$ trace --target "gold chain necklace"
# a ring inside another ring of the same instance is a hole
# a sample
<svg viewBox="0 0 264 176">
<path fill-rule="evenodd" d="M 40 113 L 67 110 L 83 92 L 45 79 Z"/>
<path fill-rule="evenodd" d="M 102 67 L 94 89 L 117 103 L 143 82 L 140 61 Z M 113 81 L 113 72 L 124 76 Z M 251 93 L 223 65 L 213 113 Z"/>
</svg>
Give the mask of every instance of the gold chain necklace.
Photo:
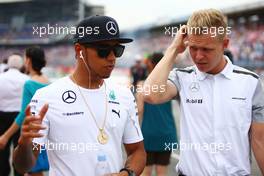
<svg viewBox="0 0 264 176">
<path fill-rule="evenodd" d="M 105 93 L 105 108 L 104 121 L 102 127 L 99 126 L 96 120 L 95 116 L 87 102 L 81 90 L 79 85 L 77 83 L 74 77 L 74 75 L 72 75 L 72 78 L 74 82 L 77 86 L 80 93 L 84 102 L 88 109 L 96 125 L 99 130 L 99 135 L 98 133 L 97 139 L 100 144 L 106 144 L 108 142 L 108 138 L 109 139 L 107 134 L 106 134 L 104 129 L 107 117 L 108 108 L 106 89 L 106 85 L 104 81 L 103 85 L 104 83 Z"/>
</svg>

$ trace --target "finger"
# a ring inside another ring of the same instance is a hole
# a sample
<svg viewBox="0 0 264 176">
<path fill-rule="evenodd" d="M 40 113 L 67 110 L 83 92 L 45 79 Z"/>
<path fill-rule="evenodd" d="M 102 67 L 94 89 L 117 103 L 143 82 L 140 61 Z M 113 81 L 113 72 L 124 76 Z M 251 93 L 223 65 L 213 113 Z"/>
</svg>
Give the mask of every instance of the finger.
<svg viewBox="0 0 264 176">
<path fill-rule="evenodd" d="M 182 25 L 180 29 L 182 33 L 183 34 L 187 34 L 187 28 L 188 30 L 187 25 L 183 25 L 183 27 Z"/>
<path fill-rule="evenodd" d="M 21 135 L 23 135 L 23 137 L 28 138 L 40 138 L 44 136 L 43 134 L 34 132 L 25 132 Z"/>
<path fill-rule="evenodd" d="M 188 45 L 188 41 L 185 41 L 184 44 L 186 48 Z"/>
<path fill-rule="evenodd" d="M 26 108 L 25 112 L 26 116 L 30 116 L 31 115 L 30 106 L 29 104 Z"/>
<path fill-rule="evenodd" d="M 46 129 L 46 127 L 41 124 L 32 123 L 30 124 L 29 125 L 29 130 L 32 131 L 37 132 L 42 129 Z"/>
<path fill-rule="evenodd" d="M 38 132 L 39 130 L 43 130 L 47 128 L 39 124 L 30 124 L 22 127 L 22 131 L 26 132 L 29 131 L 33 130 L 34 131 Z"/>
<path fill-rule="evenodd" d="M 43 119 L 44 118 L 46 113 L 48 109 L 48 104 L 45 104 L 41 109 L 39 115 L 41 119 L 42 121 Z"/>
<path fill-rule="evenodd" d="M 35 116 L 33 117 L 28 117 L 28 118 L 24 124 L 22 126 L 22 130 L 25 129 L 26 130 L 31 127 L 37 125 L 38 125 L 42 126 L 42 122 L 40 118 L 36 118 Z"/>
<path fill-rule="evenodd" d="M 174 41 L 177 42 L 178 40 L 182 41 L 186 38 L 187 34 L 187 27 L 188 26 L 185 25 L 181 26 L 177 33 L 175 38 Z"/>
<path fill-rule="evenodd" d="M 35 123 L 41 124 L 42 123 L 41 119 L 36 117 L 37 116 L 27 116 L 25 119 L 24 124 L 27 125 L 30 123 L 34 122 Z"/>
</svg>

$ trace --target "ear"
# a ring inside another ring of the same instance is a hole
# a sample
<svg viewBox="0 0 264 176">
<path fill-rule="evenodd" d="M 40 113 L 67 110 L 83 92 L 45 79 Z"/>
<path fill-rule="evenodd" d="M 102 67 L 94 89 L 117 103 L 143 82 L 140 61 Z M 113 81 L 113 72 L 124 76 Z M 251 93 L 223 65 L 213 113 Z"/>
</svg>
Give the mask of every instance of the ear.
<svg viewBox="0 0 264 176">
<path fill-rule="evenodd" d="M 32 62 L 30 58 L 29 57 L 25 57 L 24 65 L 28 66 L 26 67 L 31 67 L 32 66 Z"/>
<path fill-rule="evenodd" d="M 24 65 L 28 65 L 29 61 L 29 58 L 25 56 L 24 59 Z"/>
<path fill-rule="evenodd" d="M 223 47 L 224 49 L 228 48 L 229 42 L 229 38 L 225 37 L 223 40 Z"/>
<path fill-rule="evenodd" d="M 80 54 L 80 58 L 84 59 L 83 55 L 83 51 L 81 50 L 79 54 Z"/>
<path fill-rule="evenodd" d="M 75 47 L 76 59 L 80 58 L 80 54 L 82 50 L 82 46 L 78 43 L 77 43 L 73 46 Z"/>
</svg>

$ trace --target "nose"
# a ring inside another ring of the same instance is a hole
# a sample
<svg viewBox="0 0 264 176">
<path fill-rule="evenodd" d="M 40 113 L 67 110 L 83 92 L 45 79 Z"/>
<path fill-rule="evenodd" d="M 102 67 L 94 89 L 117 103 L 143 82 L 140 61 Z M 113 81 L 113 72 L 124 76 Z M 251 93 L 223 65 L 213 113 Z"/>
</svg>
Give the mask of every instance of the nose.
<svg viewBox="0 0 264 176">
<path fill-rule="evenodd" d="M 200 49 L 198 49 L 196 53 L 196 57 L 195 57 L 197 61 L 198 61 L 204 58 L 204 54 L 202 50 Z"/>
<path fill-rule="evenodd" d="M 112 50 L 108 56 L 107 55 L 107 60 L 111 61 L 115 61 L 116 59 L 116 57 L 113 51 Z"/>
</svg>

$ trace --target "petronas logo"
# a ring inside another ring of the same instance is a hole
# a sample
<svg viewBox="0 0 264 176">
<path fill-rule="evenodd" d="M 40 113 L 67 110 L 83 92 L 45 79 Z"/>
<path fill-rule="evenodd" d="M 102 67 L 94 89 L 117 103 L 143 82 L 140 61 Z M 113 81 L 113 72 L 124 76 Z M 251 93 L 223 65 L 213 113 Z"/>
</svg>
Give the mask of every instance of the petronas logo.
<svg viewBox="0 0 264 176">
<path fill-rule="evenodd" d="M 109 98 L 112 100 L 115 100 L 116 98 L 115 94 L 113 90 L 111 90 L 109 94 Z"/>
</svg>

